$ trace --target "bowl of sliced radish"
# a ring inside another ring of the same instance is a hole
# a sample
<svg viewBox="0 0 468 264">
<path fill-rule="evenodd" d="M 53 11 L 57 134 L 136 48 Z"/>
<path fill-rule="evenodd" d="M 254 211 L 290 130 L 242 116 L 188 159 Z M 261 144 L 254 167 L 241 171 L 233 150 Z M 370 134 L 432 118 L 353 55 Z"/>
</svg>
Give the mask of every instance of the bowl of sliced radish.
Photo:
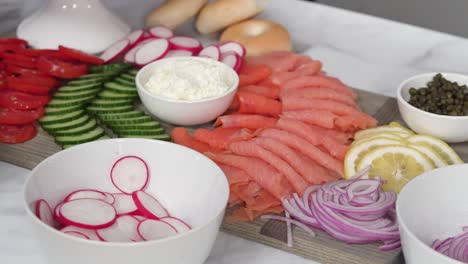
<svg viewBox="0 0 468 264">
<path fill-rule="evenodd" d="M 49 263 L 54 264 L 111 263 L 115 264 L 140 263 L 155 263 L 176 264 L 203 263 L 209 254 L 218 233 L 223 217 L 229 194 L 228 183 L 221 169 L 212 161 L 196 151 L 168 142 L 144 139 L 110 139 L 84 144 L 56 153 L 39 164 L 31 173 L 24 186 L 24 198 L 27 215 L 32 225 L 32 230 L 43 248 Z"/>
</svg>

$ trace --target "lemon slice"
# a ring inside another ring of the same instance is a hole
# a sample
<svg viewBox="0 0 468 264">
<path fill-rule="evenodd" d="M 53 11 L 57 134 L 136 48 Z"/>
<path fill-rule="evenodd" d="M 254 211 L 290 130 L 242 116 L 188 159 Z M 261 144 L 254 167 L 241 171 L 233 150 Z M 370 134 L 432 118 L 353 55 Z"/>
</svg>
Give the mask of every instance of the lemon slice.
<svg viewBox="0 0 468 264">
<path fill-rule="evenodd" d="M 399 134 L 391 132 L 380 132 L 382 133 L 377 133 L 371 134 L 363 138 L 353 141 L 352 145 L 355 145 L 367 140 L 375 138 L 381 138 L 383 137 L 400 141 L 404 141 L 404 140 L 407 136 L 407 134 L 404 134 L 404 136 L 400 136 Z"/>
<path fill-rule="evenodd" d="M 432 169 L 436 166 L 434 164 L 426 155 L 415 149 L 407 146 L 395 145 L 376 147 L 364 155 L 357 164 L 357 170 L 359 171 L 370 165 L 372 166 L 369 172 L 369 178 L 374 178 L 378 176 L 387 181 L 383 186 L 384 191 L 393 191 L 397 193 L 412 179 L 424 172 Z"/>
<path fill-rule="evenodd" d="M 428 158 L 432 160 L 436 167 L 444 167 L 449 165 L 448 163 L 441 155 L 428 145 L 424 144 L 412 144 L 410 145 L 413 149 L 414 148 L 425 154 Z"/>
<path fill-rule="evenodd" d="M 459 156 L 448 144 L 441 140 L 437 138 L 431 136 L 425 135 L 413 135 L 406 139 L 409 144 L 423 146 L 421 145 L 428 146 L 441 156 L 449 165 L 455 164 L 464 163 L 464 162 Z"/>
<path fill-rule="evenodd" d="M 399 125 L 394 124 L 397 122 L 391 124 L 391 125 L 377 127 L 369 129 L 359 131 L 354 135 L 354 139 L 357 140 L 379 133 L 388 132 L 396 134 L 402 137 L 407 137 L 414 134 L 411 130 L 405 128 L 398 124 Z"/>
<path fill-rule="evenodd" d="M 358 170 L 356 168 L 357 163 L 362 157 L 366 153 L 375 148 L 380 146 L 393 145 L 402 145 L 402 139 L 398 137 L 400 139 L 394 139 L 389 137 L 381 136 L 374 137 L 361 139 L 358 143 L 352 145 L 352 146 L 348 151 L 345 157 L 344 162 L 344 177 L 349 178 L 357 173 Z"/>
</svg>

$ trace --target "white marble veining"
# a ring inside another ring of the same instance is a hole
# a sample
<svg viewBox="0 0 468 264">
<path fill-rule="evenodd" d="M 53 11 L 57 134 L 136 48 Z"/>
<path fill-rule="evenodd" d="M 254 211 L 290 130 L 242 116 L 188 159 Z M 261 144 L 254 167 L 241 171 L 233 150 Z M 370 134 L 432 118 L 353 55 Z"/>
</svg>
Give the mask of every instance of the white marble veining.
<svg viewBox="0 0 468 264">
<path fill-rule="evenodd" d="M 296 50 L 307 54 L 323 61 L 327 72 L 340 78 L 351 86 L 392 96 L 399 82 L 414 74 L 429 71 L 450 71 L 463 73 L 468 67 L 468 41 L 465 39 L 408 25 L 321 5 L 294 0 L 270 0 L 270 7 L 262 16 L 282 23 L 291 31 Z M 21 188 L 28 171 L 5 163 L 0 162 L 0 234 L 0 262 L 16 264 L 46 264 L 36 243 L 30 234 L 22 206 Z M 207 264 L 229 264 L 233 263 L 254 264 L 299 264 L 311 264 L 315 262 L 223 233 L 221 232 Z M 106 3 L 123 17 L 127 22 L 135 27 L 142 26 L 142 16 L 160 1 L 142 1 L 107 0 Z M 8 31 L 8 27 L 18 24 L 19 13 L 22 17 L 28 13 L 28 7 L 22 8 L 18 6 L 26 2 L 33 4 L 39 0 L 6 0 L 0 4 L 0 31 Z M 193 27 L 186 25 L 178 32 L 188 32 Z"/>
</svg>

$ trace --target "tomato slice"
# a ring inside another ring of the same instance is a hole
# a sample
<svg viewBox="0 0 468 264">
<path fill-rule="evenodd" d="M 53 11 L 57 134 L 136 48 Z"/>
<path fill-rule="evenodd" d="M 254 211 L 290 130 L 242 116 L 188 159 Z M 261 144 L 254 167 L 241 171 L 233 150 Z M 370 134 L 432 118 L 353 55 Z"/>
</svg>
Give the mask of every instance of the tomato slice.
<svg viewBox="0 0 468 264">
<path fill-rule="evenodd" d="M 32 69 L 24 68 L 14 65 L 7 65 L 6 68 L 7 73 L 12 74 L 18 75 L 37 76 L 49 76 L 37 70 Z"/>
<path fill-rule="evenodd" d="M 37 61 L 37 69 L 42 72 L 59 78 L 70 79 L 77 78 L 88 73 L 88 66 L 85 64 L 80 64 L 68 62 L 59 59 L 41 56 Z"/>
<path fill-rule="evenodd" d="M 40 108 L 32 110 L 16 110 L 4 108 L 0 108 L 0 124 L 15 125 L 20 125 L 24 124 L 31 123 L 36 120 L 43 116 L 44 112 L 44 108 Z"/>
<path fill-rule="evenodd" d="M 8 89 L 9 88 L 10 88 L 17 91 L 24 92 L 37 95 L 47 95 L 49 92 L 53 87 L 54 86 L 46 86 L 38 84 L 31 83 L 29 82 L 25 82 L 20 79 L 16 77 L 6 77 Z"/>
<path fill-rule="evenodd" d="M 67 60 L 72 60 L 72 58 L 65 54 L 60 53 L 58 50 L 48 49 L 26 49 L 22 50 L 19 50 L 15 53 L 31 57 L 35 57 L 36 58 L 42 56 L 57 58 Z"/>
<path fill-rule="evenodd" d="M 9 82 L 13 82 L 43 86 L 47 87 L 52 88 L 56 87 L 58 85 L 58 81 L 53 77 L 48 76 L 44 76 L 30 75 L 24 74 L 17 77 L 11 76 L 12 77 L 7 77 L 7 81 Z"/>
<path fill-rule="evenodd" d="M 34 138 L 37 133 L 37 131 L 34 125 L 35 124 L 30 123 L 29 124 L 19 125 L 0 125 L 0 142 L 12 144 L 18 143 L 22 143 Z"/>
<path fill-rule="evenodd" d="M 20 110 L 26 110 L 37 109 L 46 105 L 50 100 L 50 96 L 42 96 L 32 95 L 25 93 L 13 91 L 5 91 L 0 94 L 0 107 L 11 109 Z"/>
<path fill-rule="evenodd" d="M 0 38 L 0 44 L 22 44 L 26 46 L 28 45 L 28 42 L 26 40 L 18 38 Z"/>
<path fill-rule="evenodd" d="M 32 69 L 35 69 L 36 65 L 36 59 L 31 57 L 19 54 L 16 54 L 4 52 L 0 54 L 0 58 L 3 58 L 3 63 L 8 64 L 16 65 L 19 66 Z"/>
<path fill-rule="evenodd" d="M 22 44 L 4 43 L 5 44 L 0 43 L 0 52 L 8 52 L 6 51 L 12 52 L 16 52 L 21 50 L 25 50 L 26 49 L 26 45 Z"/>
<path fill-rule="evenodd" d="M 59 52 L 70 57 L 71 58 L 75 59 L 81 62 L 90 63 L 90 64 L 99 65 L 104 64 L 104 60 L 96 56 L 88 54 L 76 49 L 69 48 L 59 45 Z"/>
</svg>

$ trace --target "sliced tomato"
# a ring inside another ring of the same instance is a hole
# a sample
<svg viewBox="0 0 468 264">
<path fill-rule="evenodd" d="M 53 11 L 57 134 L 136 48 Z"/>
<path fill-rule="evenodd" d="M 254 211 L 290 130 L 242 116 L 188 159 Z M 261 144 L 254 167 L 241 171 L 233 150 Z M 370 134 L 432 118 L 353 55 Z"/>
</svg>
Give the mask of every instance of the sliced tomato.
<svg viewBox="0 0 468 264">
<path fill-rule="evenodd" d="M 26 49 L 26 45 L 22 44 L 4 43 L 5 44 L 0 43 L 0 52 L 16 52 L 21 50 L 25 50 Z"/>
<path fill-rule="evenodd" d="M 0 72 L 6 69 L 6 65 L 5 64 L 0 62 Z"/>
<path fill-rule="evenodd" d="M 46 105 L 50 100 L 50 96 L 45 96 L 31 95 L 26 93 L 13 91 L 5 91 L 0 94 L 0 107 L 11 109 L 20 110 L 26 110 L 37 109 L 42 107 Z"/>
<path fill-rule="evenodd" d="M 30 83 L 22 81 L 19 78 L 15 77 L 8 77 L 6 78 L 7 82 L 7 87 L 14 90 L 22 92 L 24 92 L 37 95 L 47 95 L 49 92 L 53 87 Z"/>
<path fill-rule="evenodd" d="M 20 125 L 24 124 L 31 123 L 36 120 L 43 116 L 44 112 L 44 108 L 40 108 L 32 110 L 16 110 L 4 108 L 0 108 L 0 124 L 15 125 Z"/>
<path fill-rule="evenodd" d="M 0 58 L 2 58 L 4 63 L 8 65 L 15 65 L 31 69 L 35 69 L 36 65 L 36 59 L 31 57 L 19 54 L 17 54 L 2 52 L 4 53 L 0 53 Z"/>
<path fill-rule="evenodd" d="M 30 84 L 48 87 L 50 88 L 54 88 L 58 85 L 58 81 L 53 77 L 49 76 L 44 76 L 30 75 L 24 74 L 16 77 L 14 76 L 7 77 L 7 81 L 9 82 L 13 82 L 25 84 Z"/>
<path fill-rule="evenodd" d="M 48 49 L 26 49 L 22 50 L 19 50 L 15 53 L 31 57 L 35 57 L 36 58 L 42 56 L 57 58 L 67 60 L 72 60 L 72 58 L 65 54 L 60 53 L 58 50 Z"/>
<path fill-rule="evenodd" d="M 42 72 L 59 78 L 70 79 L 77 78 L 88 73 L 88 66 L 85 64 L 73 63 L 64 61 L 59 59 L 41 56 L 37 61 L 37 69 Z"/>
<path fill-rule="evenodd" d="M 22 143 L 34 138 L 37 133 L 37 131 L 33 123 L 28 123 L 30 124 L 18 125 L 0 125 L 0 142 L 12 144 L 18 143 Z"/>
<path fill-rule="evenodd" d="M 88 54 L 76 49 L 69 48 L 59 45 L 59 52 L 63 54 L 79 61 L 96 65 L 99 65 L 104 64 L 104 60 L 96 56 Z"/>
<path fill-rule="evenodd" d="M 10 74 L 20 75 L 35 76 L 48 76 L 48 75 L 37 70 L 32 69 L 24 68 L 14 65 L 7 65 L 6 68 L 6 72 Z"/>
<path fill-rule="evenodd" d="M 26 40 L 18 38 L 0 38 L 0 44 L 22 44 L 27 46 L 28 44 L 28 42 Z"/>
</svg>

